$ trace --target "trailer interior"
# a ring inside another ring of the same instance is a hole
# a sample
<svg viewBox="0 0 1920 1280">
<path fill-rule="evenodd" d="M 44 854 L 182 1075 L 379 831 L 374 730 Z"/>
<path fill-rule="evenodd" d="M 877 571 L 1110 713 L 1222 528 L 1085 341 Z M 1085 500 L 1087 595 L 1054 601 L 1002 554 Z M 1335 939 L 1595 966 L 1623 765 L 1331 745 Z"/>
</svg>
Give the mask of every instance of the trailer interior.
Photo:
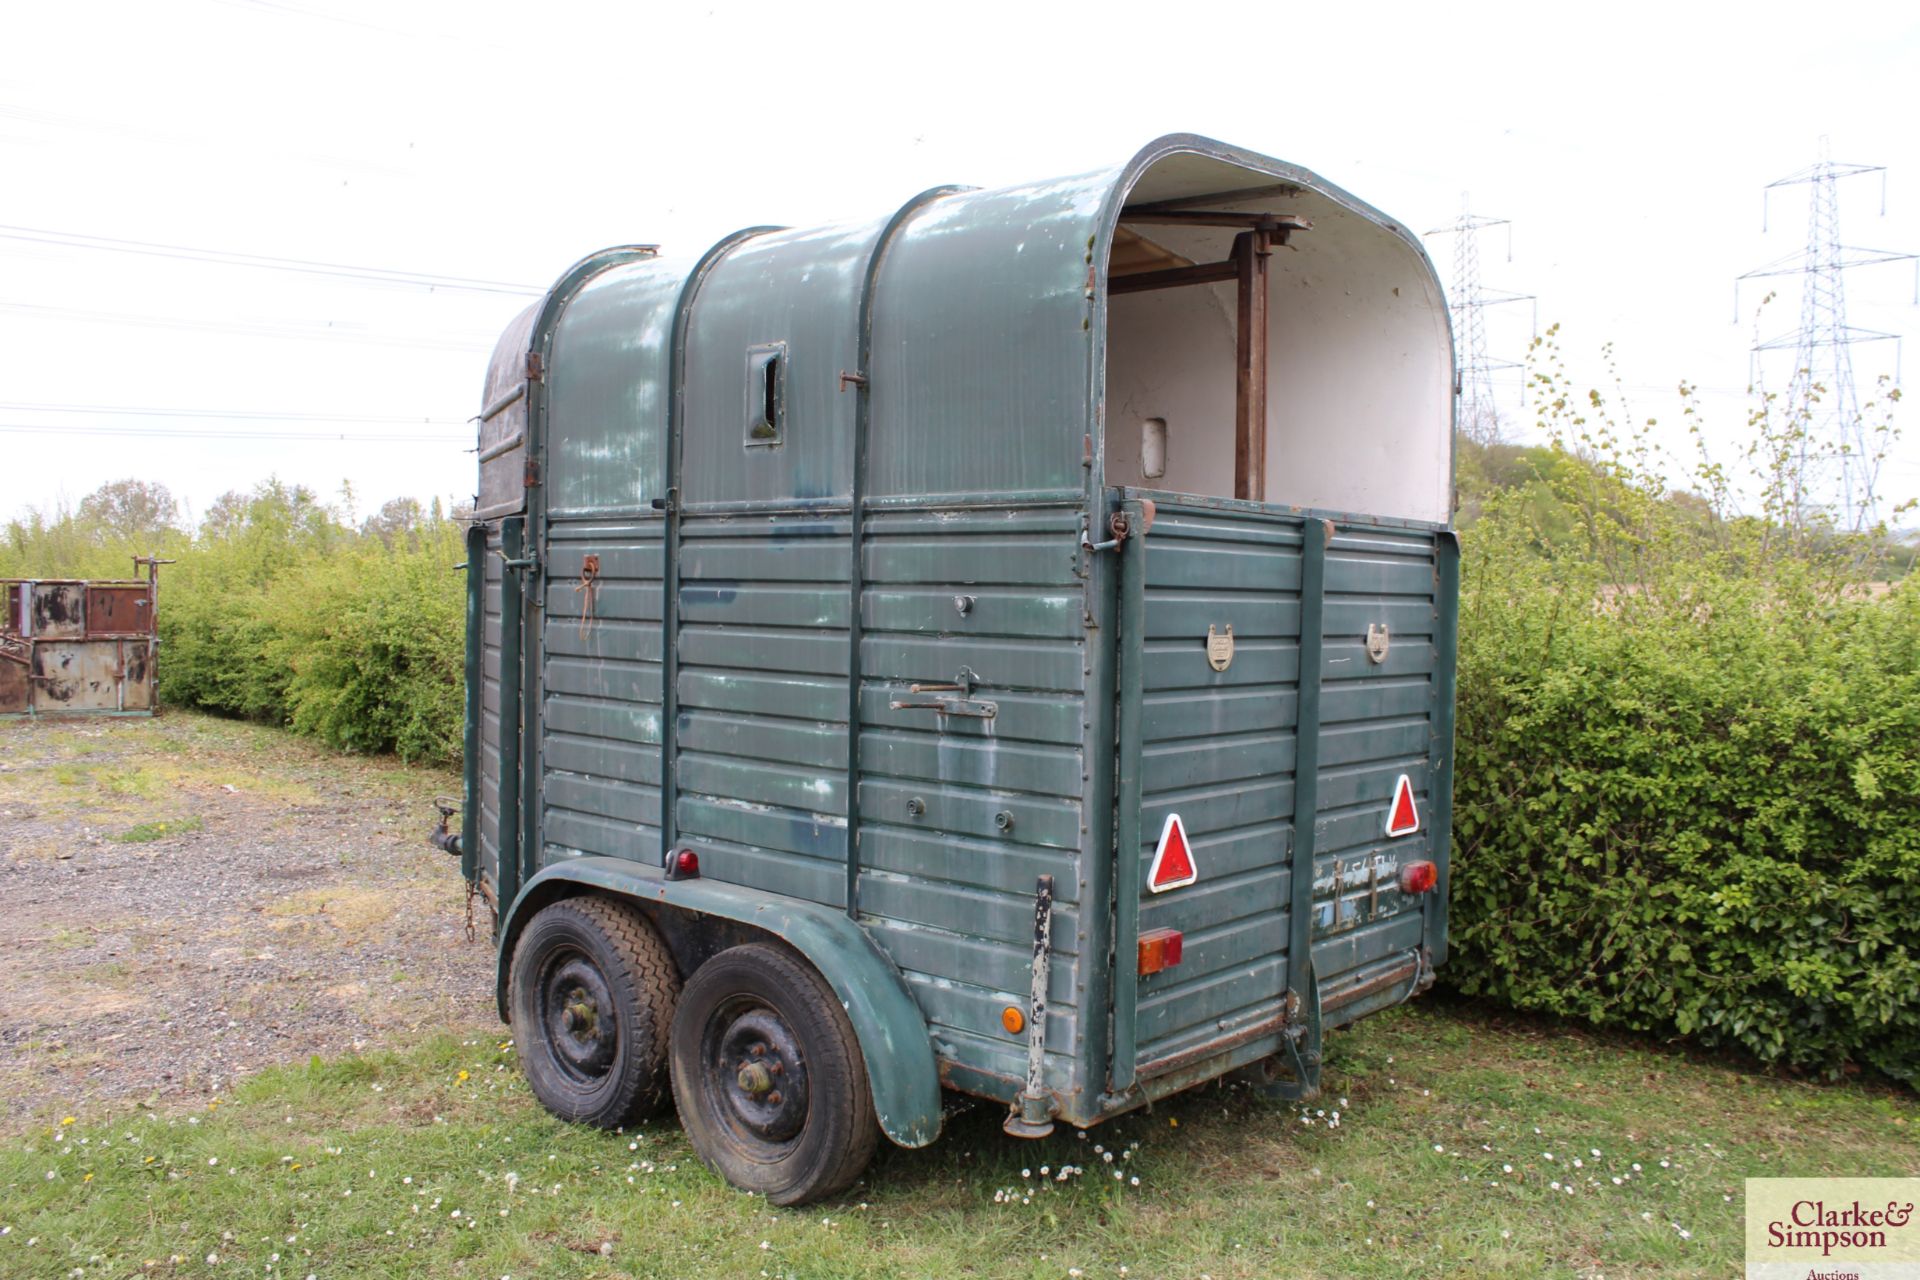
<svg viewBox="0 0 1920 1280">
<path fill-rule="evenodd" d="M 1444 302 L 1417 245 L 1323 195 L 1213 158 L 1182 153 L 1152 164 L 1129 192 L 1110 243 L 1104 409 L 1107 484 L 1332 512 L 1364 512 L 1442 524 L 1450 515 L 1451 441 L 1435 424 L 1450 423 L 1451 353 Z"/>
</svg>

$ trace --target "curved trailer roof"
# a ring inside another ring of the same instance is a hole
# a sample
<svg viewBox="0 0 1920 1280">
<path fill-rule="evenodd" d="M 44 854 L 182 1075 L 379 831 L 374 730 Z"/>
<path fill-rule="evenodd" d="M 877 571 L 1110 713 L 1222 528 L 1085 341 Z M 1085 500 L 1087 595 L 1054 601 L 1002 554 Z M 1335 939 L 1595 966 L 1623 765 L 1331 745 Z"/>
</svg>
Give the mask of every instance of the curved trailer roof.
<svg viewBox="0 0 1920 1280">
<path fill-rule="evenodd" d="M 1268 420 L 1281 446 L 1274 497 L 1301 506 L 1445 524 L 1451 499 L 1452 349 L 1444 292 L 1418 239 L 1400 224 L 1307 170 L 1194 135 L 1168 135 L 1114 168 L 997 189 L 936 188 L 871 221 L 804 229 L 749 228 L 690 258 L 630 245 L 585 258 L 504 333 L 489 370 L 481 432 L 481 518 L 519 509 L 531 452 L 550 515 L 642 514 L 666 493 L 670 473 L 689 509 L 846 507 L 857 488 L 866 504 L 1088 500 L 1106 483 L 1107 397 L 1125 370 L 1108 371 L 1112 252 L 1125 215 L 1195 209 L 1285 212 L 1313 226 L 1274 258 L 1271 347 L 1277 363 Z M 783 447 L 742 447 L 751 351 L 777 348 L 782 359 Z M 1154 225 L 1156 245 L 1193 258 L 1213 257 L 1219 230 Z"/>
</svg>

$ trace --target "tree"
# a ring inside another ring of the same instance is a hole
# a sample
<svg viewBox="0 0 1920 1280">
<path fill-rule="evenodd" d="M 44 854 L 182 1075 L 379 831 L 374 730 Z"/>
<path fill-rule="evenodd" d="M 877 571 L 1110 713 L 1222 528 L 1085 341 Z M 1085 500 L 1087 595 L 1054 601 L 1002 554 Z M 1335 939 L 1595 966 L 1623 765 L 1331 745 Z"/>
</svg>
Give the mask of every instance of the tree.
<svg viewBox="0 0 1920 1280">
<path fill-rule="evenodd" d="M 106 483 L 81 500 L 77 513 L 80 524 L 91 528 L 100 540 L 142 544 L 156 543 L 180 528 L 180 510 L 178 502 L 163 484 L 133 479 L 124 479 Z"/>
<path fill-rule="evenodd" d="M 362 533 L 379 539 L 390 548 L 398 541 L 403 541 L 427 522 L 427 514 L 418 500 L 410 497 L 400 497 L 387 501 L 375 515 L 369 516 L 362 526 Z"/>
</svg>

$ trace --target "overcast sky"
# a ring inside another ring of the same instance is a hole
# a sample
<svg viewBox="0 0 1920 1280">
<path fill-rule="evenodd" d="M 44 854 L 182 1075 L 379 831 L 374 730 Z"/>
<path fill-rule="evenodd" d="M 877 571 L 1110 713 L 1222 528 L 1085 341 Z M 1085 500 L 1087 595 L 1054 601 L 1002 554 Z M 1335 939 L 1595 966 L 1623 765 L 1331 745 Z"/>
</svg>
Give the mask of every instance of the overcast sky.
<svg viewBox="0 0 1920 1280">
<path fill-rule="evenodd" d="M 149 0 L 145 3 L 7 5 L 0 112 L 0 516 L 83 496 L 102 482 L 132 475 L 164 482 L 198 514 L 219 494 L 275 474 L 333 496 L 348 480 L 362 516 L 396 495 L 463 497 L 473 489 L 469 430 L 493 337 L 534 292 L 592 249 L 647 241 L 692 251 L 743 225 L 876 216 L 940 182 L 988 186 L 1115 164 L 1163 132 L 1196 131 L 1307 166 L 1422 232 L 1471 209 L 1514 222 L 1481 241 L 1486 285 L 1537 295 L 1540 326 L 1558 321 L 1578 373 L 1598 378 L 1600 345 L 1612 341 L 1636 416 L 1678 422 L 1673 384 L 1697 381 L 1721 452 L 1740 441 L 1758 289 L 1745 290 L 1736 324 L 1733 278 L 1804 245 L 1804 186 L 1776 198 L 1763 235 L 1761 187 L 1811 163 L 1824 133 L 1837 160 L 1889 166 L 1885 217 L 1877 175 L 1842 184 L 1842 239 L 1865 247 L 1920 251 L 1920 133 L 1915 127 L 1920 24 L 1911 5 L 1408 6 L 1086 5 L 401 3 L 397 0 Z M 1850 323 L 1910 337 L 1920 332 L 1912 263 L 1849 273 Z M 508 292 L 233 264 L 231 254 L 503 284 Z M 1908 412 L 1909 433 L 1882 479 L 1891 498 L 1920 496 L 1920 423 Z M 1521 359 L 1535 313 L 1524 303 L 1489 315 L 1493 354 Z M 1855 348 L 1860 386 L 1894 370 L 1893 342 Z M 1797 324 L 1796 281 L 1762 322 L 1769 338 Z M 1450 241 L 1428 246 L 1450 282 Z"/>
</svg>

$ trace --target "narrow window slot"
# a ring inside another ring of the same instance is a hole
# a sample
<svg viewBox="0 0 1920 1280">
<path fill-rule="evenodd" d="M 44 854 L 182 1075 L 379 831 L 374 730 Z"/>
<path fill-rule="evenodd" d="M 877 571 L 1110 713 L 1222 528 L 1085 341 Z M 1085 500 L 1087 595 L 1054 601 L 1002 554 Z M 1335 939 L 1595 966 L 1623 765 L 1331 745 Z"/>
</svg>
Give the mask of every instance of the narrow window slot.
<svg viewBox="0 0 1920 1280">
<path fill-rule="evenodd" d="M 783 442 L 786 346 L 783 342 L 751 346 L 747 353 L 747 394 L 745 443 L 747 447 L 776 447 Z"/>
</svg>

